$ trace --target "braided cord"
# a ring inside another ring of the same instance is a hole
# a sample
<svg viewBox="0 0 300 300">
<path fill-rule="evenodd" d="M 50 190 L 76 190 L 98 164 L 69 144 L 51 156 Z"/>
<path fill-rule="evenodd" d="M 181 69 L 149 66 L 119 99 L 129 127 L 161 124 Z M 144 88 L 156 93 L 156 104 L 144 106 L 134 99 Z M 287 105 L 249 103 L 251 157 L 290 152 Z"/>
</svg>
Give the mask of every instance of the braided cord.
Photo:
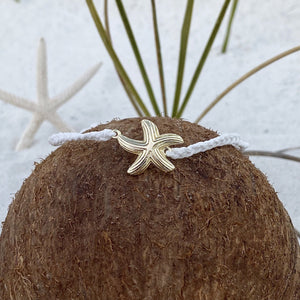
<svg viewBox="0 0 300 300">
<path fill-rule="evenodd" d="M 239 150 L 243 151 L 244 149 L 248 147 L 248 143 L 244 141 L 236 134 L 224 134 L 214 138 L 206 141 L 200 142 L 190 145 L 186 147 L 174 148 L 169 149 L 166 153 L 167 156 L 173 159 L 180 159 L 189 157 L 198 153 L 207 151 L 217 147 L 228 145 L 232 145 Z M 56 146 L 62 145 L 64 143 L 70 141 L 88 140 L 101 141 L 107 141 L 116 136 L 116 131 L 109 129 L 105 129 L 101 131 L 92 132 L 88 133 L 75 133 L 71 132 L 65 133 L 58 133 L 51 136 L 48 140 L 51 145 Z"/>
<path fill-rule="evenodd" d="M 166 152 L 166 155 L 171 158 L 176 159 L 180 159 L 189 157 L 198 153 L 207 151 L 217 147 L 228 145 L 232 145 L 236 148 L 240 150 L 243 150 L 248 147 L 248 143 L 244 141 L 242 141 L 238 134 L 224 134 L 222 135 L 217 137 L 203 142 L 199 142 L 185 147 L 176 148 L 172 148 Z"/>
<path fill-rule="evenodd" d="M 58 133 L 51 136 L 48 140 L 49 143 L 54 146 L 58 146 L 61 145 L 66 142 L 71 141 L 86 140 L 103 141 L 107 141 L 111 139 L 112 137 L 116 136 L 116 134 L 113 130 L 109 129 L 103 129 L 105 130 L 95 132 L 85 133 L 75 133 L 71 132 L 63 133 Z"/>
</svg>

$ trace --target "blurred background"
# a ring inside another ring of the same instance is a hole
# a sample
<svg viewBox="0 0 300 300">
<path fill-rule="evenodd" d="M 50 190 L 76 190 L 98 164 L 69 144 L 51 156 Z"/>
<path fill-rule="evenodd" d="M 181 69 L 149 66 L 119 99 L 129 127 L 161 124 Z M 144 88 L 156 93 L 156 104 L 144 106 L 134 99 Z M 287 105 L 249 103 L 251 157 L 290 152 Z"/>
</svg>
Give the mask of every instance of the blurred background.
<svg viewBox="0 0 300 300">
<path fill-rule="evenodd" d="M 17 2 L 12 0 L 0 0 L 0 89 L 36 102 L 36 66 L 38 42 L 42 36 L 47 43 L 49 95 L 54 96 L 71 84 L 87 70 L 98 62 L 104 63 L 99 71 L 83 89 L 58 110 L 59 115 L 71 127 L 78 131 L 94 123 L 107 122 L 114 118 L 124 118 L 136 116 L 116 73 L 113 64 L 102 43 L 84 0 L 21 0 Z M 221 50 L 229 15 L 228 11 L 183 117 L 192 123 L 207 105 L 230 84 L 252 68 L 266 60 L 290 48 L 300 45 L 300 5 L 298 0 L 249 0 L 239 1 L 232 29 L 227 52 L 222 55 Z M 235 132 L 251 144 L 249 149 L 274 151 L 285 148 L 300 147 L 300 51 L 271 65 L 253 76 L 232 91 L 199 123 L 220 133 Z M 4 221 L 8 207 L 23 181 L 31 172 L 35 161 L 39 162 L 55 149 L 47 143 L 48 137 L 57 131 L 50 123 L 43 123 L 35 136 L 33 145 L 28 149 L 16 152 L 15 147 L 31 117 L 31 113 L 0 100 L 0 221 Z M 181 29 L 186 3 L 181 0 L 157 0 L 157 14 L 162 50 L 169 110 L 174 96 Z M 265 173 L 290 215 L 295 226 L 300 229 L 300 164 L 292 161 L 266 157 L 250 157 L 256 166 Z M 156 95 L 160 101 L 160 90 L 152 24 L 151 1 L 123 0 L 124 4 Z M 183 85 L 185 92 L 224 1 L 218 0 L 195 0 Z M 145 102 L 149 103 L 147 94 L 118 11 L 114 1 L 108 1 L 111 34 L 114 46 L 129 74 Z M 95 0 L 99 14 L 103 17 L 103 1 Z M 291 154 L 300 156 L 300 150 L 295 149 Z"/>
</svg>

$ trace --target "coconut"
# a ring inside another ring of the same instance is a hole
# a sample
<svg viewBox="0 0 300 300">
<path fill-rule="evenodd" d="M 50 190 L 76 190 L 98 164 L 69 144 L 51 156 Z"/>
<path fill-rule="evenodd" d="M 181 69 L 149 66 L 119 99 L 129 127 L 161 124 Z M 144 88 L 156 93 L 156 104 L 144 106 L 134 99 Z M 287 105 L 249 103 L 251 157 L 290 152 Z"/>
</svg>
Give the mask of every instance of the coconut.
<svg viewBox="0 0 300 300">
<path fill-rule="evenodd" d="M 137 156 L 123 150 L 116 139 L 105 142 L 87 141 L 67 142 L 36 166 L 30 177 L 26 179 L 11 205 L 3 226 L 0 242 L 0 299 L 9 299 L 202 299 L 300 299 L 299 264 L 299 247 L 293 226 L 287 213 L 265 176 L 240 152 L 232 146 L 223 146 L 184 159 L 172 160 L 177 169 L 166 174 L 152 165 L 142 175 L 134 176 L 127 174 L 127 170 Z M 184 146 L 217 137 L 215 132 L 185 121 L 167 118 L 148 118 L 157 125 L 161 133 L 174 133 L 184 137 Z M 89 130 L 117 129 L 130 138 L 142 140 L 141 117 L 114 121 Z"/>
</svg>

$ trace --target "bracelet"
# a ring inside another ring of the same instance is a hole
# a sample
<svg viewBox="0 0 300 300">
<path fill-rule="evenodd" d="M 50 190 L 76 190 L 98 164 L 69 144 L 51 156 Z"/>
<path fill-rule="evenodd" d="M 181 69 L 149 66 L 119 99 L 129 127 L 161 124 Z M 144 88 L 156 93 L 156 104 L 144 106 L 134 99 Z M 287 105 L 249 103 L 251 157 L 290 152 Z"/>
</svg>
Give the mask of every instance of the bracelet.
<svg viewBox="0 0 300 300">
<path fill-rule="evenodd" d="M 85 133 L 60 133 L 52 135 L 48 141 L 54 146 L 58 146 L 68 141 L 94 140 L 95 141 L 107 141 L 113 138 L 117 139 L 121 147 L 128 152 L 138 155 L 137 159 L 134 162 L 129 168 L 127 172 L 131 175 L 137 175 L 143 173 L 148 167 L 152 163 L 161 170 L 165 172 L 169 172 L 175 169 L 175 166 L 169 161 L 167 157 L 174 159 L 181 159 L 189 157 L 198 153 L 207 151 L 220 146 L 231 145 L 242 151 L 248 147 L 248 143 L 244 141 L 236 134 L 223 134 L 215 138 L 206 141 L 193 144 L 186 147 L 174 148 L 169 147 L 183 143 L 182 137 L 176 134 L 169 133 L 163 134 L 159 134 L 159 131 L 156 125 L 152 122 L 148 120 L 142 120 L 141 125 L 143 130 L 144 138 L 142 141 L 129 138 L 125 136 L 118 130 L 105 129 L 100 131 Z"/>
</svg>

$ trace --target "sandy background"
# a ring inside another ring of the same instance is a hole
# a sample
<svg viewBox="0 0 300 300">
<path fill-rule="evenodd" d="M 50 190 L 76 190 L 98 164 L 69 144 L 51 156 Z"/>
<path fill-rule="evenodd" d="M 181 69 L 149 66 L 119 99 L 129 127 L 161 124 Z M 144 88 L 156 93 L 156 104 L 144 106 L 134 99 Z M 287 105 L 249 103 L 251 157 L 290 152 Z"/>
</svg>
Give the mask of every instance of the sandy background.
<svg viewBox="0 0 300 300">
<path fill-rule="evenodd" d="M 78 132 L 96 122 L 106 122 L 116 117 L 123 118 L 136 116 L 128 101 L 110 60 L 100 40 L 84 0 L 23 0 L 19 3 L 9 0 L 0 0 L 0 88 L 33 101 L 36 99 L 36 55 L 39 38 L 44 37 L 47 43 L 48 57 L 49 89 L 50 95 L 55 95 L 72 83 L 89 68 L 101 60 L 103 66 L 89 84 L 58 111 L 63 120 Z M 300 53 L 296 53 L 272 65 L 249 79 L 229 94 L 200 124 L 221 132 L 237 132 L 251 144 L 250 149 L 273 150 L 300 145 Z M 267 59 L 300 44 L 300 5 L 298 0 L 272 1 L 247 0 L 239 2 L 227 55 L 220 54 L 225 28 L 224 22 L 184 116 L 186 120 L 193 121 L 209 103 L 233 81 L 255 66 Z M 44 123 L 38 132 L 31 148 L 17 153 L 13 150 L 31 117 L 31 113 L 0 101 L 0 221 L 4 221 L 8 207 L 23 181 L 32 171 L 34 162 L 45 158 L 54 148 L 47 143 L 48 137 L 57 131 L 50 123 Z M 169 109 L 174 93 L 180 32 L 186 2 L 178 0 L 164 0 L 157 3 L 160 32 L 165 71 Z M 252 158 L 252 162 L 267 175 L 289 213 L 295 226 L 300 229 L 300 165 L 294 162 L 270 158 Z M 149 74 L 158 98 L 160 94 L 153 37 L 150 1 L 125 0 L 125 5 Z M 222 3 L 216 0 L 197 0 L 195 4 L 190 37 L 183 90 L 185 90 L 204 47 Z M 111 29 L 115 47 L 143 98 L 147 98 L 145 90 L 114 2 L 110 2 Z M 103 7 L 103 1 L 95 1 L 100 11 Z M 300 150 L 290 154 L 300 155 Z"/>
</svg>

